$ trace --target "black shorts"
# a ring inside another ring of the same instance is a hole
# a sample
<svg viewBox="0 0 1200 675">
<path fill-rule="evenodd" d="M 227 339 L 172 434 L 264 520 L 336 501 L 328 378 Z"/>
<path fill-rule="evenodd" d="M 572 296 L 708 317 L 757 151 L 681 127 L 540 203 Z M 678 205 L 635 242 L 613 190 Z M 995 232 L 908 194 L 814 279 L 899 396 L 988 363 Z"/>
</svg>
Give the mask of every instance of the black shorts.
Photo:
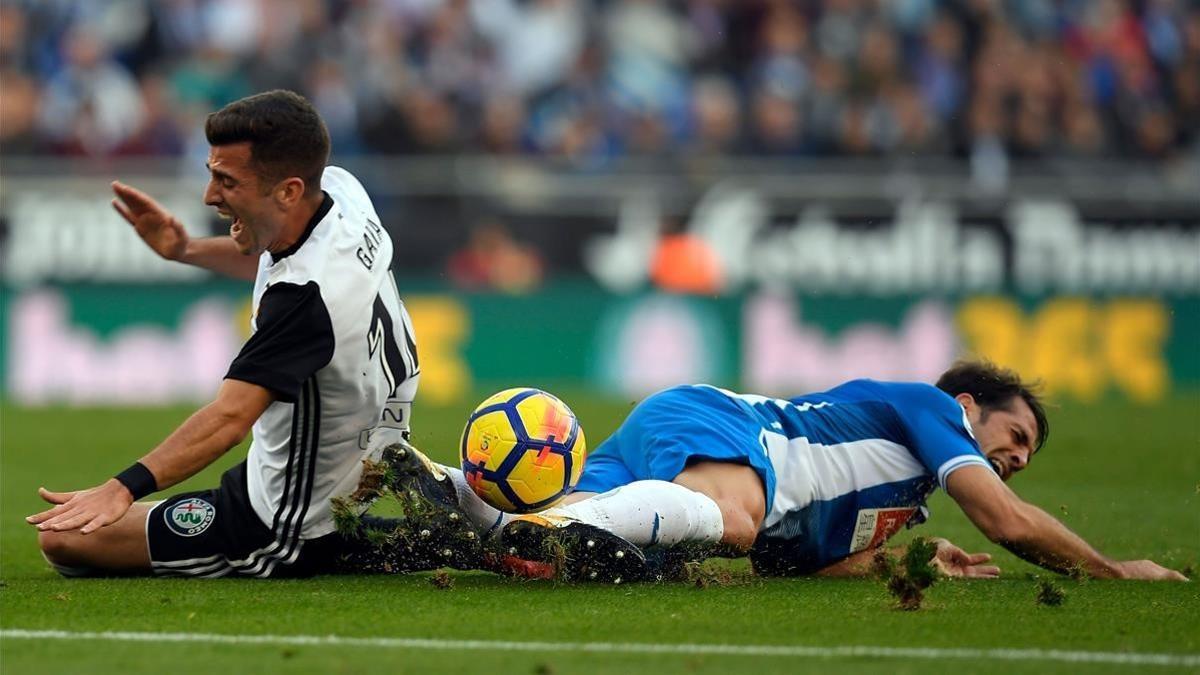
<svg viewBox="0 0 1200 675">
<path fill-rule="evenodd" d="M 246 464 L 242 462 L 225 473 L 218 488 L 175 495 L 154 506 L 149 512 L 146 527 L 151 563 L 155 574 L 169 576 L 217 577 L 228 576 L 277 577 L 307 576 L 333 570 L 342 543 L 337 533 L 311 540 L 284 541 L 261 521 L 250 504 L 246 479 Z"/>
</svg>

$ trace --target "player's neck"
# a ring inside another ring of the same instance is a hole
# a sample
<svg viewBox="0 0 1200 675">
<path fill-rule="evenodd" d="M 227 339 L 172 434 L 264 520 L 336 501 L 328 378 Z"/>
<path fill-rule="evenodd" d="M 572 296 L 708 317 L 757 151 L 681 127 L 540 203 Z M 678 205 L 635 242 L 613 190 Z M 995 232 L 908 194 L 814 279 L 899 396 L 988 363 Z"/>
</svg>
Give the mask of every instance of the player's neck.
<svg viewBox="0 0 1200 675">
<path fill-rule="evenodd" d="M 276 242 L 267 249 L 273 256 L 277 257 L 282 253 L 292 250 L 305 235 L 309 228 L 311 222 L 323 206 L 325 195 L 324 191 L 319 191 L 314 195 L 310 196 L 306 195 L 297 206 L 285 215 L 285 223 Z"/>
</svg>

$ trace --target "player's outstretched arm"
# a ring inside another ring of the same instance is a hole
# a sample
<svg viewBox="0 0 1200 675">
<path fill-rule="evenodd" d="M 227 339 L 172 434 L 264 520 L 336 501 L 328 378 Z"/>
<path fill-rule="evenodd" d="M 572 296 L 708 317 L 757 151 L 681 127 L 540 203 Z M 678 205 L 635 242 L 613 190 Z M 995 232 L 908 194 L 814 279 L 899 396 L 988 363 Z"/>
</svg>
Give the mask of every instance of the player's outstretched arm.
<svg viewBox="0 0 1200 675">
<path fill-rule="evenodd" d="M 947 492 L 960 506 L 971 521 L 990 539 L 1026 560 L 1060 573 L 1069 573 L 1078 570 L 1096 578 L 1122 578 L 1160 580 L 1187 580 L 1181 573 L 1160 566 L 1150 560 L 1118 561 L 1110 559 L 1098 552 L 1085 541 L 1043 510 L 1022 500 L 989 469 L 979 466 L 966 466 L 951 473 L 946 482 Z"/>
<path fill-rule="evenodd" d="M 112 201 L 113 208 L 130 224 L 141 239 L 162 258 L 197 266 L 232 277 L 252 281 L 257 273 L 258 257 L 241 254 L 229 236 L 192 239 L 178 220 L 152 198 L 136 188 L 115 181 L 111 184 L 115 197 Z"/>
<path fill-rule="evenodd" d="M 275 398 L 270 391 L 257 385 L 231 379 L 224 381 L 215 400 L 195 413 L 153 450 L 141 459 L 140 463 L 149 473 L 154 483 L 152 491 L 165 489 L 199 472 L 241 441 L 249 432 L 253 424 Z M 25 519 L 40 530 L 64 531 L 77 530 L 85 535 L 117 521 L 126 513 L 135 498 L 125 484 L 114 478 L 92 489 L 70 492 L 52 492 L 39 487 L 39 495 L 53 507 Z"/>
<path fill-rule="evenodd" d="M 199 472 L 243 440 L 249 433 L 254 423 L 266 410 L 275 399 L 274 394 L 262 386 L 234 379 L 225 379 L 222 384 L 214 401 L 197 411 L 158 446 L 140 460 L 154 474 L 159 491 L 172 486 Z"/>
</svg>

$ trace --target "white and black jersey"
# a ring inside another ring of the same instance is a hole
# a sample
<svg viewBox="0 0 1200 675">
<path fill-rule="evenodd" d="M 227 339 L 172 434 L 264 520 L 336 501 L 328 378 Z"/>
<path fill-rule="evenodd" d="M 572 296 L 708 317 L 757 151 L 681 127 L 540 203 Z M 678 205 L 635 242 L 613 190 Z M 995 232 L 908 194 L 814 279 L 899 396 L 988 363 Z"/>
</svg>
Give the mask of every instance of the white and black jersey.
<svg viewBox="0 0 1200 675">
<path fill-rule="evenodd" d="M 277 399 L 253 426 L 253 439 L 247 458 L 246 484 L 252 510 L 274 534 L 275 540 L 249 561 L 268 575 L 275 564 L 295 561 L 303 541 L 333 532 L 330 498 L 349 494 L 356 488 L 367 451 L 367 432 L 380 425 L 406 431 L 420 371 L 411 321 L 399 296 L 390 268 L 394 247 L 362 185 L 348 172 L 332 165 L 325 170 L 321 185 L 326 198 L 297 243 L 284 252 L 262 254 L 253 294 L 252 335 L 234 360 L 226 377 L 259 385 L 273 391 Z"/>
</svg>

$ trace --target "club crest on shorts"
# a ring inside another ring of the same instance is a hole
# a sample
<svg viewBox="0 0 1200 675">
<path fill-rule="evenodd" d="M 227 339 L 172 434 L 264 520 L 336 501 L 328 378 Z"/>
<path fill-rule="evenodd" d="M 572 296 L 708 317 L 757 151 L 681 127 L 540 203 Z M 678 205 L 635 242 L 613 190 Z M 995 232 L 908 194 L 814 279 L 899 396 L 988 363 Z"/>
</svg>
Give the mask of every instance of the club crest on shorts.
<svg viewBox="0 0 1200 675">
<path fill-rule="evenodd" d="M 207 530 L 215 518 L 215 507 L 205 500 L 198 498 L 189 498 L 173 505 L 165 511 L 164 516 L 167 525 L 175 534 L 187 537 L 196 536 Z"/>
</svg>

